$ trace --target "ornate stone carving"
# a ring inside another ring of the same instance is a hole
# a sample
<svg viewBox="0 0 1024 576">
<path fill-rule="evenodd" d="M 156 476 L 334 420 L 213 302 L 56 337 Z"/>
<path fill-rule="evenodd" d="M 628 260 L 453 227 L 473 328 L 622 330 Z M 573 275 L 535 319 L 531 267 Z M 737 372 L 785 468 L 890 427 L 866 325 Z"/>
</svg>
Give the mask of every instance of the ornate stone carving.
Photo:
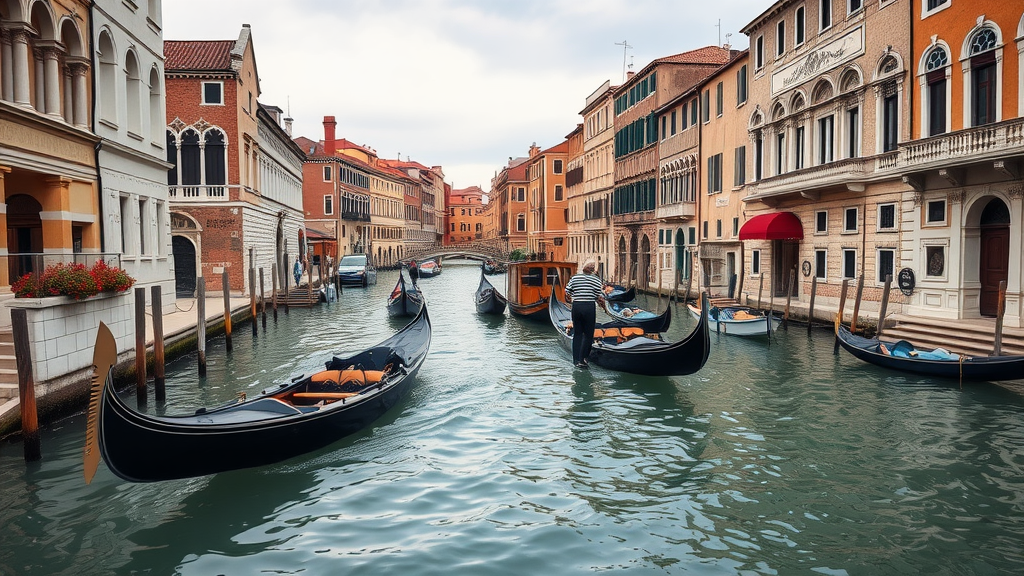
<svg viewBox="0 0 1024 576">
<path fill-rule="evenodd" d="M 1020 184 L 1016 184 L 1007 188 L 1006 192 L 1009 198 L 1015 200 L 1019 200 L 1024 199 L 1024 185 Z"/>
<path fill-rule="evenodd" d="M 201 133 L 205 131 L 212 126 L 211 124 L 206 121 L 202 118 L 201 118 L 192 125 Z"/>
<path fill-rule="evenodd" d="M 176 132 L 181 132 L 187 125 L 177 116 L 173 121 L 169 123 L 169 127 Z"/>
<path fill-rule="evenodd" d="M 948 192 L 947 196 L 948 200 L 951 205 L 958 205 L 963 204 L 966 197 L 966 191 L 962 189 L 957 190 Z"/>
</svg>

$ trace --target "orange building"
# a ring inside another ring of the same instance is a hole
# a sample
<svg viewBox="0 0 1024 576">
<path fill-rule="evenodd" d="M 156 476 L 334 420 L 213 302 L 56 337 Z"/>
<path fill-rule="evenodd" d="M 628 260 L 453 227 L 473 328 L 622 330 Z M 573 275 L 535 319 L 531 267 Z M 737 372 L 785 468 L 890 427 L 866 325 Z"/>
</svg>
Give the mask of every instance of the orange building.
<svg viewBox="0 0 1024 576">
<path fill-rule="evenodd" d="M 568 204 L 565 191 L 565 169 L 568 156 L 568 141 L 542 151 L 534 144 L 530 149 L 530 157 L 527 164 L 528 190 L 528 209 L 526 217 L 528 249 L 542 258 L 561 261 L 567 259 L 568 253 L 566 238 L 568 234 L 566 215 Z"/>
<path fill-rule="evenodd" d="M 527 199 L 526 195 L 527 185 L 527 158 L 510 158 L 507 165 L 492 179 L 490 199 L 494 206 L 497 238 L 505 243 L 508 250 L 527 249 Z"/>
<path fill-rule="evenodd" d="M 484 207 L 484 192 L 478 185 L 469 188 L 452 190 L 449 198 L 448 211 L 448 229 L 445 235 L 445 244 L 463 243 L 483 239 L 486 222 Z"/>
</svg>

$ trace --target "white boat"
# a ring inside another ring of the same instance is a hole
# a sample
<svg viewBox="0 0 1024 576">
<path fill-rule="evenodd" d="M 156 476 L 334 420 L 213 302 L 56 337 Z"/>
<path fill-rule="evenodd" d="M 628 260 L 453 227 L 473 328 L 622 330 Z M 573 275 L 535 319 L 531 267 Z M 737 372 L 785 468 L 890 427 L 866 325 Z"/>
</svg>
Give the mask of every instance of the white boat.
<svg viewBox="0 0 1024 576">
<path fill-rule="evenodd" d="M 715 307 L 710 308 L 709 323 L 709 329 L 712 333 L 717 332 L 740 336 L 768 336 L 768 329 L 769 317 L 763 312 L 752 308 L 739 306 L 732 306 L 723 308 Z M 687 302 L 687 308 L 693 318 L 700 318 L 700 308 L 693 304 Z M 776 330 L 782 321 L 773 315 L 770 319 L 772 331 Z"/>
</svg>

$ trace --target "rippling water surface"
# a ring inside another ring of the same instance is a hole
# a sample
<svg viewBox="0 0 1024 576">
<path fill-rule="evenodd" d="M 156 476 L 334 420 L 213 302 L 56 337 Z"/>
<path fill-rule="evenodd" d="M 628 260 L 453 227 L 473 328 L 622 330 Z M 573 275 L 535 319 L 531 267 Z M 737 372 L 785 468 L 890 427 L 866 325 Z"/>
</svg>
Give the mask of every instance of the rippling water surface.
<svg viewBox="0 0 1024 576">
<path fill-rule="evenodd" d="M 830 333 L 797 325 L 771 342 L 713 335 L 710 363 L 696 376 L 646 379 L 602 370 L 574 371 L 547 324 L 477 316 L 470 301 L 480 275 L 477 266 L 449 263 L 440 277 L 421 280 L 433 324 L 432 348 L 410 396 L 371 427 L 320 451 L 277 465 L 187 480 L 148 484 L 125 484 L 102 465 L 91 486 L 83 482 L 81 456 L 86 419 L 77 416 L 42 430 L 43 461 L 26 467 L 19 443 L 0 444 L 0 575 L 17 574 L 416 574 L 577 574 L 611 571 L 645 574 L 1020 574 L 1024 568 L 1024 381 L 1001 385 L 932 381 L 873 368 L 848 355 L 833 356 Z M 331 355 L 376 344 L 403 324 L 387 319 L 383 305 L 397 275 L 391 271 L 369 289 L 346 289 L 339 305 L 293 311 L 253 339 L 249 325 L 236 326 L 233 356 L 227 359 L 222 338 L 209 342 L 209 377 L 198 382 L 193 357 L 168 366 L 168 403 L 151 411 L 179 414 L 248 394 L 317 367 Z M 695 324 L 678 309 L 669 336 L 679 338 Z M 504 276 L 490 277 L 503 290 Z"/>
</svg>

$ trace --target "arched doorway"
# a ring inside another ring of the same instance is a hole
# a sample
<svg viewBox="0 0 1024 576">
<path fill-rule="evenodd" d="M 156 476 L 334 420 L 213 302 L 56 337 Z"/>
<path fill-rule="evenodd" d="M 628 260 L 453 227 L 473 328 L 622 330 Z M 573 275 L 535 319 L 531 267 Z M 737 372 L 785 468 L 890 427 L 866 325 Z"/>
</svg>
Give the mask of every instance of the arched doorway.
<svg viewBox="0 0 1024 576">
<path fill-rule="evenodd" d="M 1010 212 L 1005 203 L 997 198 L 993 198 L 986 205 L 980 217 L 980 241 L 981 253 L 979 263 L 979 276 L 981 284 L 979 307 L 981 316 L 997 316 L 998 309 L 999 283 L 1008 280 L 1010 237 Z"/>
<path fill-rule="evenodd" d="M 640 250 L 638 256 L 638 262 L 637 283 L 645 287 L 650 286 L 651 270 L 651 244 L 647 235 L 643 235 L 640 244 Z"/>
<path fill-rule="evenodd" d="M 626 245 L 624 236 L 620 236 L 616 256 L 616 270 L 615 272 L 617 277 L 621 282 L 628 274 L 626 260 Z"/>
<path fill-rule="evenodd" d="M 632 231 L 629 244 L 629 260 L 627 276 L 629 280 L 630 284 L 638 283 L 639 276 L 640 274 L 638 270 L 638 239 L 636 233 Z"/>
<path fill-rule="evenodd" d="M 175 274 L 175 292 L 177 298 L 191 298 L 196 296 L 196 247 L 190 239 L 184 236 L 174 235 L 172 239 L 172 252 L 174 260 Z"/>
<path fill-rule="evenodd" d="M 17 257 L 9 258 L 9 276 L 12 281 L 27 273 L 36 272 L 42 272 L 42 263 L 34 263 L 32 254 L 42 254 L 43 250 L 42 225 L 40 215 L 42 208 L 41 204 L 31 196 L 23 194 L 14 194 L 7 199 L 8 249 L 12 255 L 17 254 Z"/>
</svg>

